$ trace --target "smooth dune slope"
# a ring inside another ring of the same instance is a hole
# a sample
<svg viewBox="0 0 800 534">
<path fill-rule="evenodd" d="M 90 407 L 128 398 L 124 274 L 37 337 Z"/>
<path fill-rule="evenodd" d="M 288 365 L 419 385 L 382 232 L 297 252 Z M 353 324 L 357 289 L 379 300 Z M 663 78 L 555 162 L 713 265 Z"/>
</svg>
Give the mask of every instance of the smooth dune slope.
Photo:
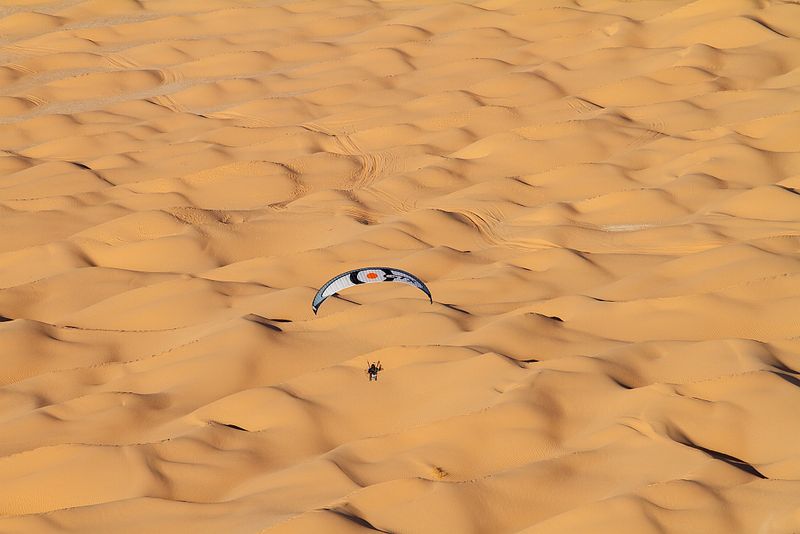
<svg viewBox="0 0 800 534">
<path fill-rule="evenodd" d="M 787 0 L 483 0 L 456 2 L 431 0 L 25 0 L 0 5 L 0 533 L 25 533 L 479 533 L 795 534 L 800 532 L 800 40 L 800 4 Z M 430 286 L 435 303 L 400 283 L 354 287 L 313 314 L 309 305 L 317 288 L 340 271 L 373 264 L 412 270 Z M 385 366 L 378 382 L 368 382 L 364 369 L 374 359 Z"/>
</svg>

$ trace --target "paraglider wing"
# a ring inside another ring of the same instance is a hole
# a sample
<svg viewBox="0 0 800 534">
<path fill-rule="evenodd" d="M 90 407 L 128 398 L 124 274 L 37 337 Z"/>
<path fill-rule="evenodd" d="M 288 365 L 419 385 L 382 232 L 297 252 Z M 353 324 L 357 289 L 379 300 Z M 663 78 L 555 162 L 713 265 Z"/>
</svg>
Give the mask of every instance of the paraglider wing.
<svg viewBox="0 0 800 534">
<path fill-rule="evenodd" d="M 400 282 L 416 287 L 424 292 L 429 298 L 432 304 L 432 297 L 428 288 L 419 278 L 408 272 L 400 269 L 384 267 L 369 267 L 350 271 L 337 275 L 322 286 L 315 296 L 312 302 L 312 308 L 315 314 L 321 305 L 326 299 L 342 290 L 359 284 L 385 282 Z"/>
</svg>

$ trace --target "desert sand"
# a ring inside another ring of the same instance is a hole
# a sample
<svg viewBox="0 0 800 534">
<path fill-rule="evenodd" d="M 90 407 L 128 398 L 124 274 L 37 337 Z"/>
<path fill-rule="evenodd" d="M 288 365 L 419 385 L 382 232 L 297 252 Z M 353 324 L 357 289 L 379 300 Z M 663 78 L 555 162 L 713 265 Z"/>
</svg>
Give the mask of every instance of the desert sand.
<svg viewBox="0 0 800 534">
<path fill-rule="evenodd" d="M 466 2 L 431 0 L 17 0 L 0 7 L 0 529 L 2 533 L 497 533 L 799 533 L 800 525 L 800 4 L 787 0 L 481 0 Z M 434 304 L 412 287 L 390 283 L 351 288 L 312 313 L 311 298 L 327 279 L 350 268 L 389 265 L 420 275 L 433 292 Z M 366 380 L 367 361 L 384 364 L 377 383 Z"/>
</svg>

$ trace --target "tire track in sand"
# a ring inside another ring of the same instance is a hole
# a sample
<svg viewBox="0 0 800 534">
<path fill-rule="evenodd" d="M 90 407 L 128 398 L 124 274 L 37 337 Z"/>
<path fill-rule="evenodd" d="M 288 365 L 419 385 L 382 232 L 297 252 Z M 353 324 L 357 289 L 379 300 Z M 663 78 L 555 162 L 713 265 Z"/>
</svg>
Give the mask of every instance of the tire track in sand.
<svg viewBox="0 0 800 534">
<path fill-rule="evenodd" d="M 388 151 L 372 152 L 364 150 L 353 138 L 351 134 L 335 131 L 312 121 L 299 125 L 310 132 L 322 134 L 334 140 L 341 154 L 356 159 L 359 163 L 359 169 L 350 177 L 349 184 L 345 189 L 350 191 L 363 190 L 390 207 L 394 212 L 405 213 L 414 209 L 413 202 L 406 201 L 374 187 L 380 180 L 396 171 L 396 158 Z"/>
<path fill-rule="evenodd" d="M 341 154 L 358 160 L 360 168 L 350 178 L 350 183 L 346 189 L 354 190 L 366 188 L 377 181 L 386 174 L 389 164 L 389 158 L 383 153 L 374 153 L 363 150 L 350 134 L 338 133 L 315 122 L 309 122 L 300 126 L 309 131 L 323 134 L 334 140 L 339 149 Z"/>
</svg>

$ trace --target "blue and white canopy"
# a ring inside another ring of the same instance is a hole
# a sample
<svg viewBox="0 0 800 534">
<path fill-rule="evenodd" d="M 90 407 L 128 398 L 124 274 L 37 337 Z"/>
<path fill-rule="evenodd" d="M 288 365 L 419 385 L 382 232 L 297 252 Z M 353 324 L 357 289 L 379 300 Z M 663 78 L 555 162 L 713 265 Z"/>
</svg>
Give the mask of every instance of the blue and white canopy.
<svg viewBox="0 0 800 534">
<path fill-rule="evenodd" d="M 322 286 L 315 296 L 312 302 L 312 309 L 316 315 L 321 304 L 329 297 L 345 289 L 359 284 L 385 282 L 401 282 L 416 287 L 424 292 L 429 298 L 432 304 L 432 297 L 428 288 L 419 278 L 408 272 L 400 269 L 385 267 L 368 267 L 353 270 L 337 275 Z"/>
</svg>

